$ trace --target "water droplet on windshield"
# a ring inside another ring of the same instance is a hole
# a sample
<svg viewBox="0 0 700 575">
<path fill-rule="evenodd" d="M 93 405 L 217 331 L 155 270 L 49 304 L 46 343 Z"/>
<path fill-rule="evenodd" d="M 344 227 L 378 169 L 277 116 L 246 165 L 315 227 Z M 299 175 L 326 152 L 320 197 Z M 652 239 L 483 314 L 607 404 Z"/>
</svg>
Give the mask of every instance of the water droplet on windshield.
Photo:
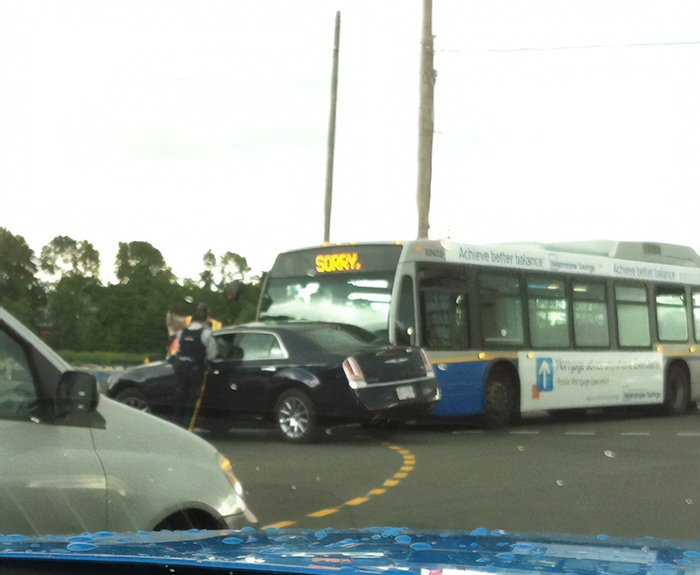
<svg viewBox="0 0 700 575">
<path fill-rule="evenodd" d="M 243 541 L 243 540 L 239 538 L 235 537 L 228 537 L 223 539 L 222 543 L 229 545 L 238 545 L 244 542 Z"/>
<path fill-rule="evenodd" d="M 614 452 L 610 450 L 606 450 L 605 452 L 604 450 L 604 455 L 609 458 L 613 458 L 615 457 L 615 453 Z"/>
<path fill-rule="evenodd" d="M 70 543 L 66 548 L 70 551 L 88 551 L 96 549 L 96 545 L 85 543 Z"/>
</svg>

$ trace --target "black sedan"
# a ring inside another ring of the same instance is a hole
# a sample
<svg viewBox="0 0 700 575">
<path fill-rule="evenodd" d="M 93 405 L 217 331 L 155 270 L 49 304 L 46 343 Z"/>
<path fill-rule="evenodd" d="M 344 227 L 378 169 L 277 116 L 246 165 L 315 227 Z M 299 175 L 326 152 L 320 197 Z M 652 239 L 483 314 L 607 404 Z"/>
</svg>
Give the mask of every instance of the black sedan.
<svg viewBox="0 0 700 575">
<path fill-rule="evenodd" d="M 429 414 L 440 394 L 429 360 L 421 349 L 408 346 L 393 346 L 375 341 L 373 334 L 349 325 L 313 322 L 291 322 L 278 324 L 250 324 L 226 328 L 214 332 L 218 349 L 218 358 L 209 362 L 200 402 L 196 411 L 196 424 L 214 431 L 228 430 L 234 423 L 256 421 L 274 424 L 286 440 L 302 443 L 311 439 L 319 427 L 358 422 L 365 423 L 408 420 Z M 109 381 L 108 396 L 140 409 L 168 418 L 177 412 L 177 361 L 165 361 L 144 365 L 125 372 Z"/>
</svg>

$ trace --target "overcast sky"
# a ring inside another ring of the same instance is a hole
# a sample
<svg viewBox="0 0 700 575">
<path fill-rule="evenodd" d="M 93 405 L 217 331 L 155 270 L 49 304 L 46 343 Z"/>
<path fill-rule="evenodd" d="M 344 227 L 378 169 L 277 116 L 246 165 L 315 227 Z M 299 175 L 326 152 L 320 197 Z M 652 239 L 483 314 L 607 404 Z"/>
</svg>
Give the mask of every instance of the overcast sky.
<svg viewBox="0 0 700 575">
<path fill-rule="evenodd" d="M 141 240 L 154 244 L 178 277 L 198 277 L 205 251 L 240 253 L 258 273 L 269 268 L 279 251 L 321 243 L 335 11 L 342 12 L 335 176 L 331 238 L 334 242 L 413 239 L 417 232 L 416 195 L 421 1 L 257 0 L 128 1 L 0 0 L 0 226 L 24 237 L 36 253 L 57 234 L 90 241 L 100 252 L 104 278 L 111 278 L 118 242 Z M 658 241 L 700 246 L 700 1 L 433 0 L 436 71 L 431 237 L 474 243 L 600 239 Z"/>
</svg>

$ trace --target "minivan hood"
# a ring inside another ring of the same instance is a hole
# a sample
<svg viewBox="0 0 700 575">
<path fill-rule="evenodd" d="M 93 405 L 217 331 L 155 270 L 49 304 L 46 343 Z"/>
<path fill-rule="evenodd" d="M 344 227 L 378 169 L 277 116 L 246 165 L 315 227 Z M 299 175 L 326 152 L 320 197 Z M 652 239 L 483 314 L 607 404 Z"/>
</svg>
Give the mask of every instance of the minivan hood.
<svg viewBox="0 0 700 575">
<path fill-rule="evenodd" d="M 95 450 L 102 464 L 106 478 L 109 528 L 118 531 L 126 531 L 155 528 L 163 519 L 182 509 L 197 509 L 222 518 L 244 515 L 253 524 L 255 519 L 240 495 L 242 488 L 231 483 L 221 467 L 221 456 L 215 448 L 200 437 L 164 420 L 137 410 L 102 396 L 97 409 L 106 421 L 106 429 L 91 429 Z M 141 453 L 141 459 L 134 458 L 133 453 Z"/>
<path fill-rule="evenodd" d="M 217 452 L 214 447 L 198 436 L 168 421 L 137 410 L 101 395 L 97 409 L 106 421 L 106 433 L 101 433 L 97 430 L 93 430 L 94 442 L 96 450 L 123 450 L 126 444 L 130 450 L 151 456 L 156 454 L 171 457 L 197 458 L 210 463 Z"/>
</svg>

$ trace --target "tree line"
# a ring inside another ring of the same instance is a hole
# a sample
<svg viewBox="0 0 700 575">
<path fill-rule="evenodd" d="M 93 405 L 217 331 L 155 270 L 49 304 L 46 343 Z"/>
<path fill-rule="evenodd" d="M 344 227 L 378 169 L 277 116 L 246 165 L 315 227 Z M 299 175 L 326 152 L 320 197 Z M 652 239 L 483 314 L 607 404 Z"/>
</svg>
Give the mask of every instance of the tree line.
<svg viewBox="0 0 700 575">
<path fill-rule="evenodd" d="M 178 279 L 167 265 L 160 251 L 148 242 L 138 241 L 119 243 L 114 267 L 117 283 L 104 285 L 100 279 L 100 253 L 86 240 L 78 241 L 66 236 L 57 236 L 37 254 L 30 248 L 23 237 L 0 227 L 0 304 L 57 350 L 140 353 L 162 355 L 168 343 L 166 317 L 168 313 L 184 316 L 191 315 L 197 303 L 207 302 L 211 316 L 226 325 L 243 323 L 254 319 L 261 286 L 260 278 L 245 279 L 250 269 L 245 258 L 230 251 L 218 257 L 209 250 L 203 257 L 202 271 L 197 279 Z"/>
</svg>

